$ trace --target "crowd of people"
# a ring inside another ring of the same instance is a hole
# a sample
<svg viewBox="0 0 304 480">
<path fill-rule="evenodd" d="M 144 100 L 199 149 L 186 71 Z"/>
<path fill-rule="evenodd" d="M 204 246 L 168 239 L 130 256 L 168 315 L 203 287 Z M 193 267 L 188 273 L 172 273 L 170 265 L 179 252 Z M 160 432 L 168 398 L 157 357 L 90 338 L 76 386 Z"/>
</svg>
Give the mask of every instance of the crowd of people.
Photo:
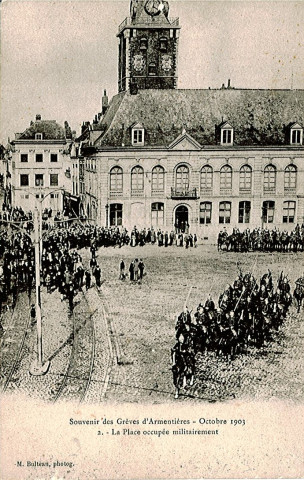
<svg viewBox="0 0 304 480">
<path fill-rule="evenodd" d="M 70 309 L 73 309 L 73 299 L 78 290 L 84 286 L 88 289 L 91 285 L 91 276 L 95 277 L 96 286 L 101 287 L 101 269 L 96 260 L 96 250 L 94 237 L 86 231 L 87 227 L 72 225 L 68 228 L 55 228 L 48 231 L 44 238 L 41 256 L 41 284 L 45 286 L 49 294 L 56 289 L 60 292 L 62 300 L 68 298 Z M 18 229 L 14 229 L 11 233 L 5 228 L 0 231 L 0 315 L 4 304 L 15 308 L 18 292 L 27 291 L 30 299 L 35 282 L 35 257 L 34 246 L 30 235 Z M 84 246 L 90 246 L 91 256 L 90 269 L 85 269 L 81 257 L 76 250 Z M 21 212 L 16 211 L 12 213 L 16 219 L 21 218 L 22 226 L 26 230 L 24 224 L 28 222 L 29 218 L 25 218 Z"/>
<path fill-rule="evenodd" d="M 232 360 L 236 354 L 246 353 L 250 345 L 260 349 L 273 338 L 273 333 L 279 330 L 286 317 L 289 308 L 292 302 L 292 295 L 290 282 L 287 276 L 282 272 L 275 285 L 270 270 L 259 281 L 250 273 L 243 275 L 241 272 L 232 285 L 227 285 L 226 290 L 219 296 L 217 308 L 210 295 L 205 304 L 200 303 L 195 313 L 190 312 L 187 307 L 178 317 L 175 328 L 175 345 L 172 350 L 172 361 L 173 379 L 176 389 L 176 397 L 178 397 L 179 388 L 193 382 L 195 370 L 195 360 L 198 353 L 205 354 L 212 351 L 216 356 L 222 356 Z"/>
<path fill-rule="evenodd" d="M 229 235 L 225 228 L 218 234 L 218 250 L 222 250 L 239 252 L 258 251 L 265 251 L 272 252 L 276 251 L 281 252 L 293 252 L 304 251 L 304 223 L 301 227 L 299 224 L 290 233 L 286 230 L 281 231 L 277 228 L 270 230 L 267 228 L 255 228 L 251 232 L 249 228 L 242 232 L 238 228 L 234 228 L 231 235 Z"/>
</svg>

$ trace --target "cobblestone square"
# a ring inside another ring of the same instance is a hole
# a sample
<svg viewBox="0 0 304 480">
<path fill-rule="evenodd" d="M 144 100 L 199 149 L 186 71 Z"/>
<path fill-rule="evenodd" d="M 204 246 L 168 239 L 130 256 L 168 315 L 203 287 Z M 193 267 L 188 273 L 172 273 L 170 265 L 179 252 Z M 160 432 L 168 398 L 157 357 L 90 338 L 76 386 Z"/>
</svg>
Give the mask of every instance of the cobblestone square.
<svg viewBox="0 0 304 480">
<path fill-rule="evenodd" d="M 69 314 L 66 300 L 61 301 L 58 291 L 48 294 L 42 289 L 43 341 L 44 358 L 51 361 L 50 371 L 44 377 L 32 377 L 28 372 L 36 350 L 36 326 L 28 324 L 28 299 L 24 293 L 19 296 L 14 314 L 6 313 L 3 320 L 5 333 L 2 339 L 1 386 L 10 393 L 24 393 L 47 401 L 70 400 L 87 402 L 121 402 L 162 403 L 175 402 L 171 368 L 170 351 L 175 341 L 175 321 L 192 286 L 188 303 L 189 309 L 195 311 L 199 302 L 205 302 L 210 293 L 216 303 L 226 284 L 232 283 L 241 269 L 243 273 L 250 271 L 259 279 L 270 268 L 275 282 L 282 270 L 290 279 L 293 290 L 295 280 L 303 273 L 302 253 L 235 253 L 217 252 L 216 247 L 202 245 L 188 250 L 177 247 L 162 248 L 148 245 L 144 247 L 100 248 L 96 259 L 102 270 L 102 285 L 98 289 L 95 284 L 87 291 L 83 290 L 76 296 L 73 316 Z M 277 398 L 298 401 L 303 400 L 303 312 L 297 314 L 294 304 L 283 326 L 262 349 L 251 347 L 247 353 L 238 355 L 233 361 L 210 353 L 197 355 L 197 368 L 194 385 L 183 390 L 178 401 L 190 403 L 227 401 L 235 398 L 248 400 Z M 145 265 L 145 274 L 141 283 L 119 280 L 119 262 L 123 258 L 127 267 L 134 258 L 142 258 Z M 89 265 L 89 250 L 80 250 L 84 265 Z M 16 369 L 9 379 L 9 372 L 14 364 Z"/>
</svg>

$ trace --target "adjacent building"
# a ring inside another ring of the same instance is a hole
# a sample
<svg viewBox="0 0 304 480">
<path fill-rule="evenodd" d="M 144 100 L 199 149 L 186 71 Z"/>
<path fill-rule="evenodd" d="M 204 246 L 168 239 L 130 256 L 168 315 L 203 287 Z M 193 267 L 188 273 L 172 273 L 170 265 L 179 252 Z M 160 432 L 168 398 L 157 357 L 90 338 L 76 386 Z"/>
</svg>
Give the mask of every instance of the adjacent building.
<svg viewBox="0 0 304 480">
<path fill-rule="evenodd" d="M 17 134 L 15 140 L 11 142 L 12 150 L 12 180 L 12 206 L 22 206 L 25 211 L 33 210 L 38 201 L 42 202 L 43 208 L 50 208 L 54 211 L 63 210 L 67 207 L 75 206 L 76 210 L 79 202 L 75 190 L 75 164 L 71 160 L 70 154 L 72 142 L 72 133 L 67 121 L 63 127 L 53 120 L 43 120 L 39 114 L 23 133 Z"/>
</svg>

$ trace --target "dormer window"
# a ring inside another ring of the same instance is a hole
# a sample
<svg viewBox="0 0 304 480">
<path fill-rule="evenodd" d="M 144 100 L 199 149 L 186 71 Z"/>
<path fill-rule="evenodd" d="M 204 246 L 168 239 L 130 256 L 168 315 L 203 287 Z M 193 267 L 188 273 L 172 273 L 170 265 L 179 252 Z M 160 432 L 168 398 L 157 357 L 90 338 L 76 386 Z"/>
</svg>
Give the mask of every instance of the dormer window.
<svg viewBox="0 0 304 480">
<path fill-rule="evenodd" d="M 43 138 L 43 134 L 41 133 L 36 133 L 35 136 L 35 140 L 42 140 Z"/>
<path fill-rule="evenodd" d="M 147 50 L 147 46 L 148 46 L 147 42 L 147 38 L 143 37 L 140 40 L 140 50 L 145 51 L 143 50 Z"/>
<path fill-rule="evenodd" d="M 165 52 L 167 51 L 167 38 L 163 37 L 161 37 L 160 40 L 160 51 Z"/>
<path fill-rule="evenodd" d="M 303 143 L 303 129 L 300 124 L 295 123 L 291 125 L 290 130 L 290 144 L 293 145 L 302 145 Z"/>
<path fill-rule="evenodd" d="M 144 144 L 144 129 L 142 125 L 138 124 L 137 124 L 133 126 L 132 131 L 132 145 L 137 146 L 143 146 Z"/>
<path fill-rule="evenodd" d="M 230 146 L 228 145 L 233 145 L 233 127 L 226 122 L 225 122 L 221 125 L 220 126 L 220 141 L 221 145 Z"/>
</svg>

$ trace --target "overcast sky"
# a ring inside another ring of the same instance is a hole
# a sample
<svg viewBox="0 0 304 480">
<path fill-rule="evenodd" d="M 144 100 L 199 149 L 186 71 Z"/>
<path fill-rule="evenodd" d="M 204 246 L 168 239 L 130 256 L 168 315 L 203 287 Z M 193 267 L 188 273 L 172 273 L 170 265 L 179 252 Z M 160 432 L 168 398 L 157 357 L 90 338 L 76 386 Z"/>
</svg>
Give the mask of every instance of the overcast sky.
<svg viewBox="0 0 304 480">
<path fill-rule="evenodd" d="M 14 138 L 14 133 L 24 131 L 38 112 L 45 119 L 54 119 L 62 123 L 66 120 L 79 133 L 81 122 L 91 120 L 100 109 L 102 91 L 106 88 L 110 97 L 117 93 L 117 27 L 129 13 L 129 1 L 91 0 L 78 1 L 52 0 L 3 0 L 1 8 L 1 129 L 0 141 L 6 143 L 7 137 Z M 265 2 L 233 1 L 169 0 L 171 17 L 180 17 L 181 31 L 179 51 L 179 88 L 218 88 L 230 78 L 232 86 L 246 88 L 304 88 L 304 1 Z"/>
</svg>

